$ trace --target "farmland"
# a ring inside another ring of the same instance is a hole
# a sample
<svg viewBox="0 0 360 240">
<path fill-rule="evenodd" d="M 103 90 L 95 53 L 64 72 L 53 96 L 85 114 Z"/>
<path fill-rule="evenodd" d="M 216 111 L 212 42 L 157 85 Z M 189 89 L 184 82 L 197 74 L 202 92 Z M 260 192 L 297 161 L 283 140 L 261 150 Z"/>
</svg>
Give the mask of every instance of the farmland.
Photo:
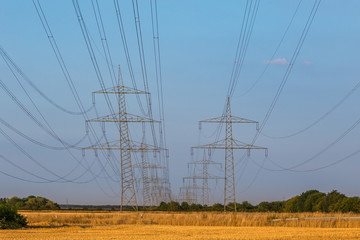
<svg viewBox="0 0 360 240">
<path fill-rule="evenodd" d="M 0 239 L 290 239 L 360 239 L 360 222 L 358 215 L 348 214 L 331 214 L 309 213 L 298 214 L 276 213 L 239 213 L 235 215 L 231 213 L 197 212 L 187 213 L 157 212 L 90 212 L 80 211 L 76 212 L 68 211 L 24 211 L 20 213 L 28 218 L 29 228 L 17 230 L 0 230 Z"/>
</svg>

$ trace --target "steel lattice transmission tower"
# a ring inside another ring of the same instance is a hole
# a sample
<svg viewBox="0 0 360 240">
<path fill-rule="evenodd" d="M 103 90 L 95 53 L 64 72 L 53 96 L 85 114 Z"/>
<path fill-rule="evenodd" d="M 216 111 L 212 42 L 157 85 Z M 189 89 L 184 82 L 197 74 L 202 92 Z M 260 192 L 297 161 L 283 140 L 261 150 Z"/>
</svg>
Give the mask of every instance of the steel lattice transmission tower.
<svg viewBox="0 0 360 240">
<path fill-rule="evenodd" d="M 138 206 L 134 184 L 135 180 L 134 177 L 132 159 L 132 152 L 147 152 L 152 151 L 154 152 L 162 150 L 155 146 L 130 140 L 128 123 L 133 123 L 156 122 L 155 120 L 127 113 L 126 108 L 126 100 L 125 96 L 128 94 L 149 94 L 151 93 L 127 87 L 125 87 L 119 70 L 119 85 L 114 87 L 94 92 L 93 93 L 93 100 L 96 94 L 113 94 L 117 96 L 118 109 L 118 113 L 108 115 L 88 120 L 86 122 L 113 122 L 117 123 L 119 132 L 119 140 L 112 141 L 91 146 L 83 149 L 120 150 L 121 180 L 121 201 L 120 210 L 127 206 L 131 207 L 136 210 L 138 210 Z"/>
<path fill-rule="evenodd" d="M 221 165 L 221 163 L 210 160 L 210 156 L 208 159 L 206 156 L 206 149 L 204 149 L 203 154 L 203 159 L 199 161 L 193 161 L 187 164 L 192 165 L 200 165 L 202 166 L 201 170 L 201 174 L 199 175 L 194 174 L 194 175 L 188 177 L 184 177 L 184 179 L 202 180 L 202 205 L 210 205 L 209 190 L 208 180 L 211 179 L 225 179 L 222 177 L 216 176 L 208 173 L 208 166 L 211 165 Z"/>
<path fill-rule="evenodd" d="M 201 191 L 201 187 L 197 186 L 196 182 L 191 183 L 193 184 L 188 183 L 188 185 L 184 185 L 183 187 L 180 187 L 180 190 L 178 198 L 176 199 L 179 203 L 182 202 L 186 202 L 189 204 L 194 204 L 198 203 L 198 198 L 197 193 L 200 189 Z"/>
<path fill-rule="evenodd" d="M 153 161 L 151 162 L 151 158 L 147 151 L 141 151 L 141 162 L 133 165 L 133 167 L 141 170 L 141 179 L 139 179 L 142 184 L 142 193 L 143 207 L 157 205 L 165 199 L 162 193 L 162 189 L 163 187 L 159 185 L 167 182 L 163 181 L 159 178 L 159 174 L 158 169 L 162 170 L 166 167 L 160 165 L 155 161 L 158 155 L 157 153 L 160 152 L 160 149 L 157 151 L 150 150 L 156 153 L 154 153 Z M 142 132 L 143 132 L 142 143 L 141 143 L 144 147 L 146 146 L 145 137 L 145 124 L 143 121 Z M 153 121 L 159 123 L 161 122 L 155 121 Z"/>
<path fill-rule="evenodd" d="M 234 116 L 231 114 L 230 97 L 228 97 L 227 101 L 225 114 L 223 116 L 206 120 L 200 121 L 200 123 L 216 123 L 225 124 L 225 138 L 210 144 L 202 145 L 194 147 L 192 148 L 194 149 L 198 148 L 203 149 L 225 149 L 225 169 L 224 202 L 224 211 L 226 211 L 226 205 L 229 203 L 233 203 L 235 213 L 236 211 L 236 198 L 234 166 L 234 149 L 244 149 L 249 151 L 252 149 L 261 149 L 265 150 L 265 154 L 267 157 L 267 148 L 253 145 L 242 142 L 234 139 L 233 135 L 232 124 L 235 123 L 252 123 L 256 124 L 258 130 L 258 122 L 251 120 Z"/>
</svg>

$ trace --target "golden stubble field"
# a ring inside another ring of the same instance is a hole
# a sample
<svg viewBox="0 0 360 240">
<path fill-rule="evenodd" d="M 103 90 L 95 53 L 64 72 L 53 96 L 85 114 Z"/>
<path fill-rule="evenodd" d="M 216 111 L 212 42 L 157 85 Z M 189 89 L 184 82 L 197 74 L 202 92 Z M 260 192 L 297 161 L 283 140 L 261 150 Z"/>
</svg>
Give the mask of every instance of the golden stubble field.
<svg viewBox="0 0 360 240">
<path fill-rule="evenodd" d="M 248 213 L 234 213 L 200 212 L 196 213 L 148 212 L 117 212 L 51 211 L 22 211 L 21 214 L 27 216 L 29 223 L 29 228 L 14 230 L 0 230 L 0 239 L 47 239 L 51 240 L 64 239 L 152 239 L 265 239 L 360 239 L 360 220 L 349 220 L 348 217 L 359 217 L 351 214 L 330 214 L 306 213 L 302 214 Z"/>
</svg>

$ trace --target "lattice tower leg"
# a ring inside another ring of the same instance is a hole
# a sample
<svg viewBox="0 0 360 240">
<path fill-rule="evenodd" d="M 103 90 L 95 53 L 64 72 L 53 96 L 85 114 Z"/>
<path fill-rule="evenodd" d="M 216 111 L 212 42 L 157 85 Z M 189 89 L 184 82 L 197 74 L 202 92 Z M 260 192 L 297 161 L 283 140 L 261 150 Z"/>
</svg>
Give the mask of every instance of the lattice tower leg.
<svg viewBox="0 0 360 240">
<path fill-rule="evenodd" d="M 209 200 L 209 195 L 208 178 L 208 166 L 207 162 L 204 162 L 203 165 L 203 196 L 203 205 L 210 205 Z"/>
<path fill-rule="evenodd" d="M 235 186 L 234 165 L 233 142 L 232 130 L 231 113 L 230 103 L 229 98 L 227 104 L 227 109 L 225 118 L 226 122 L 226 127 L 225 150 L 225 178 L 224 201 L 224 211 L 226 211 L 226 205 L 231 202 L 234 204 L 234 210 L 236 213 L 236 209 Z"/>
<path fill-rule="evenodd" d="M 119 113 L 119 121 L 120 143 L 120 148 L 121 170 L 121 185 L 122 189 L 121 196 L 121 203 L 120 210 L 122 211 L 124 206 L 130 206 L 137 210 L 138 208 L 135 191 L 134 184 L 133 170 L 132 166 L 130 145 L 129 132 L 126 111 L 125 93 L 120 93 L 118 97 Z"/>
<path fill-rule="evenodd" d="M 141 170 L 142 170 L 143 196 L 143 207 L 150 206 L 151 206 L 151 202 L 150 185 L 150 180 L 148 174 L 149 169 L 149 164 L 147 160 L 147 154 L 146 152 L 142 152 L 142 165 Z"/>
</svg>

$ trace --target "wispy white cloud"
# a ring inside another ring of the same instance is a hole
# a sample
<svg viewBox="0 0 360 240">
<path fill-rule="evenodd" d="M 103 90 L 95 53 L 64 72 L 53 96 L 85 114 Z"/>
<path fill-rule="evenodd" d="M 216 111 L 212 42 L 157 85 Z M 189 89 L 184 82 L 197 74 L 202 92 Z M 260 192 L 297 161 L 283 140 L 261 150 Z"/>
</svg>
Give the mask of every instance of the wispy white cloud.
<svg viewBox="0 0 360 240">
<path fill-rule="evenodd" d="M 275 58 L 277 59 L 273 59 L 269 61 L 264 61 L 264 63 L 269 64 L 278 64 L 283 65 L 287 65 L 290 63 L 285 59 L 287 58 Z"/>
<path fill-rule="evenodd" d="M 306 65 L 311 65 L 314 64 L 310 61 L 304 61 L 303 64 Z"/>
</svg>

